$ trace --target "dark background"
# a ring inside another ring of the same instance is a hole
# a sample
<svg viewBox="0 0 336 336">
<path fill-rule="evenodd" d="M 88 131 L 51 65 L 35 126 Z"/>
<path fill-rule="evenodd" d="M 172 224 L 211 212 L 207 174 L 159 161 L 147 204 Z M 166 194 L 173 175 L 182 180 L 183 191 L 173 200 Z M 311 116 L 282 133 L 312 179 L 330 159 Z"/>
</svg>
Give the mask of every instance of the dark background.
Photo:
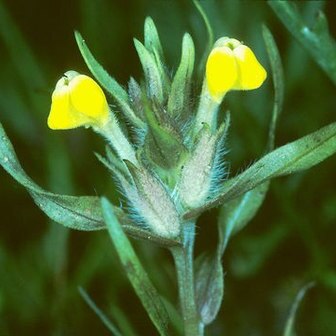
<svg viewBox="0 0 336 336">
<path fill-rule="evenodd" d="M 179 61 L 182 35 L 186 31 L 190 32 L 196 44 L 196 63 L 200 60 L 206 44 L 206 32 L 200 16 L 190 1 L 159 0 L 155 1 L 114 1 L 108 0 L 46 1 L 0 0 L 0 119 L 12 141 L 23 166 L 31 177 L 46 189 L 65 194 L 107 195 L 118 205 L 118 196 L 109 174 L 96 159 L 92 152 L 103 152 L 105 143 L 89 130 L 80 129 L 56 133 L 47 128 L 46 121 L 50 106 L 50 96 L 58 79 L 69 69 L 89 74 L 77 48 L 73 35 L 74 28 L 81 32 L 96 57 L 121 84 L 125 85 L 131 75 L 138 79 L 143 75 L 132 41 L 133 36 L 143 40 L 143 22 L 147 15 L 152 16 L 158 28 L 166 54 L 169 69 L 175 70 Z M 223 261 L 226 274 L 224 303 L 217 320 L 209 329 L 208 335 L 281 335 L 290 306 L 298 290 L 308 281 L 315 280 L 317 284 L 307 295 L 299 311 L 297 322 L 298 335 L 313 336 L 336 335 L 336 263 L 335 252 L 336 226 L 335 157 L 308 171 L 273 181 L 267 199 L 254 220 L 232 240 Z M 81 298 L 77 286 L 83 286 L 96 302 L 127 335 L 155 335 L 155 332 L 123 273 L 106 232 L 86 233 L 68 230 L 48 220 L 34 204 L 26 191 L 1 170 L 0 181 L 0 335 L 109 335 L 108 331 Z M 261 23 L 267 23 L 277 41 L 283 61 L 286 85 L 284 110 L 278 128 L 276 143 L 281 145 L 313 131 L 335 120 L 336 102 L 334 85 L 289 33 L 264 1 L 207 1 L 202 2 L 217 36 L 236 37 L 251 46 L 271 74 L 261 34 Z M 228 108 L 233 112 L 227 158 L 232 174 L 246 167 L 263 154 L 273 100 L 271 75 L 258 91 L 231 93 L 223 109 Z M 148 244 L 135 242 L 135 246 L 157 287 L 175 306 L 177 301 L 174 270 L 168 252 Z M 199 222 L 196 253 L 214 248 L 216 243 L 216 210 L 203 215 Z M 335 36 L 334 8 L 331 1 L 296 1 L 308 25 L 314 20 L 318 9 L 323 8 L 329 20 L 331 33 Z"/>
</svg>

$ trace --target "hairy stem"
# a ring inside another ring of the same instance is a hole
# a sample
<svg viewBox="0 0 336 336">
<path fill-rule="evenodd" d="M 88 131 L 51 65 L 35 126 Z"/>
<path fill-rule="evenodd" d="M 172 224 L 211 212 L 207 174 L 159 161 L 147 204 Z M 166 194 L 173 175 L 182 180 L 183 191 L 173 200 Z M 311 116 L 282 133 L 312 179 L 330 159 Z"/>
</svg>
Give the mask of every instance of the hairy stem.
<svg viewBox="0 0 336 336">
<path fill-rule="evenodd" d="M 183 246 L 174 247 L 171 249 L 174 259 L 176 268 L 179 292 L 180 303 L 183 317 L 185 336 L 203 336 L 203 325 L 200 319 L 199 312 L 198 314 L 195 298 L 193 260 L 193 251 L 195 236 L 195 222 L 188 222 L 183 225 Z"/>
<path fill-rule="evenodd" d="M 112 146 L 119 156 L 121 160 L 127 160 L 131 162 L 135 165 L 137 165 L 137 161 L 134 148 L 122 130 L 116 118 L 112 112 L 111 112 L 109 121 L 103 127 L 97 128 L 94 130 L 104 136 L 109 142 L 111 146 Z"/>
<path fill-rule="evenodd" d="M 220 102 L 216 102 L 210 95 L 208 91 L 206 83 L 205 84 L 205 80 L 203 84 L 202 92 L 196 116 L 194 123 L 194 137 L 202 128 L 205 123 L 209 126 L 212 132 L 216 130 L 217 126 L 217 118 Z"/>
</svg>

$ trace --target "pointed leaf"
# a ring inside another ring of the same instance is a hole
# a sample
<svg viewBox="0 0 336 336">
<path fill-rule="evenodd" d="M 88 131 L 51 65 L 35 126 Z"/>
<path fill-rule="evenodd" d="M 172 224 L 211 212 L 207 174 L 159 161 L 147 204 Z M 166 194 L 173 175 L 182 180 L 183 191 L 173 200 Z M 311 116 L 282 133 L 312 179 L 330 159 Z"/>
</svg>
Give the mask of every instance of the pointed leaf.
<svg viewBox="0 0 336 336">
<path fill-rule="evenodd" d="M 284 81 L 283 68 L 281 60 L 279 51 L 276 44 L 273 36 L 269 29 L 263 24 L 262 30 L 263 36 L 271 66 L 272 72 L 272 77 L 274 89 L 274 100 L 272 116 L 271 122 L 269 130 L 268 141 L 268 147 L 267 145 L 268 152 L 274 148 L 274 144 L 275 132 L 277 121 L 282 110 L 284 97 Z"/>
<path fill-rule="evenodd" d="M 155 50 L 159 53 L 158 54 L 161 59 L 163 58 L 163 50 L 157 30 L 154 22 L 152 18 L 151 17 L 147 17 L 145 21 L 144 32 L 144 40 L 145 46 L 147 50 L 153 53 Z"/>
<path fill-rule="evenodd" d="M 152 321 L 161 335 L 168 335 L 167 329 L 168 325 L 168 315 L 157 291 L 148 276 L 131 245 L 118 220 L 115 214 L 112 206 L 106 198 L 101 198 L 101 204 L 104 218 L 112 241 L 127 275 L 135 291 L 138 296 Z"/>
<path fill-rule="evenodd" d="M 101 212 L 99 209 L 99 198 L 87 196 L 79 197 L 58 195 L 45 191 L 32 181 L 24 171 L 19 163 L 11 143 L 7 137 L 1 124 L 0 125 L 0 163 L 5 170 L 18 182 L 26 188 L 34 199 L 37 205 L 52 219 L 70 228 L 81 230 L 94 230 L 101 229 L 105 227 L 101 217 Z"/>
<path fill-rule="evenodd" d="M 219 311 L 223 299 L 224 289 L 224 278 L 220 255 L 219 255 L 218 251 L 215 253 L 208 253 L 201 255 L 196 259 L 195 266 L 195 291 L 198 310 L 203 323 L 206 325 L 210 324 L 216 317 Z"/>
<path fill-rule="evenodd" d="M 203 206 L 185 214 L 184 219 L 192 218 L 206 210 L 224 203 L 239 196 L 272 178 L 279 176 L 287 175 L 307 169 L 323 161 L 336 152 L 336 123 L 332 123 L 322 128 L 317 131 L 288 144 L 278 148 L 265 156 L 236 177 L 228 180 L 221 187 L 222 193 L 218 196 Z"/>
<path fill-rule="evenodd" d="M 159 69 L 154 58 L 141 42 L 134 38 L 134 44 L 136 49 L 139 56 L 140 61 L 142 65 L 146 80 L 147 89 L 148 95 L 151 99 L 157 100 L 159 103 L 163 103 L 164 98 L 163 95 L 163 88 Z"/>
<path fill-rule="evenodd" d="M 190 89 L 195 57 L 195 53 L 193 41 L 190 35 L 186 33 L 183 38 L 182 46 L 182 50 L 181 61 L 173 80 L 171 87 L 171 90 L 168 102 L 168 112 L 175 116 L 179 116 L 183 110 L 187 110 L 189 104 L 190 96 Z"/>
<path fill-rule="evenodd" d="M 154 58 L 159 72 L 161 77 L 163 92 L 165 97 L 168 96 L 170 88 L 170 81 L 165 64 L 163 49 L 161 44 L 157 30 L 153 20 L 148 16 L 145 21 L 144 32 L 144 43 L 147 50 L 151 53 Z"/>
<path fill-rule="evenodd" d="M 13 148 L 0 122 L 0 165 L 20 184 L 26 188 L 42 211 L 53 220 L 67 227 L 74 229 L 87 231 L 105 229 L 106 227 L 103 221 L 102 216 L 99 197 L 90 196 L 81 196 L 79 197 L 55 194 L 44 190 L 35 183 L 23 170 L 17 158 Z M 122 209 L 114 206 L 114 210 L 120 222 L 122 222 L 125 230 L 129 235 L 135 238 L 154 242 L 161 246 L 173 246 L 179 243 L 169 239 L 164 239 L 159 236 L 139 227 L 133 225 L 129 218 Z"/>
<path fill-rule="evenodd" d="M 289 316 L 287 320 L 283 336 L 293 336 L 295 335 L 294 328 L 295 316 L 297 312 L 298 308 L 306 293 L 306 292 L 314 286 L 314 282 L 312 282 L 305 285 L 305 286 L 301 288 L 296 297 L 290 311 Z"/>
<path fill-rule="evenodd" d="M 140 128 L 144 128 L 144 123 L 135 115 L 133 110 L 130 107 L 128 103 L 128 97 L 127 93 L 117 81 L 107 73 L 105 69 L 99 64 L 87 46 L 84 39 L 79 32 L 75 31 L 75 38 L 81 53 L 89 69 L 99 82 L 114 98 L 117 101 L 125 115 L 134 125 Z"/>
<path fill-rule="evenodd" d="M 286 1 L 266 1 L 289 31 L 303 46 L 316 62 L 322 68 L 332 81 L 336 84 L 336 44 L 328 29 L 328 24 L 325 16 L 321 10 L 316 17 L 315 26 L 311 29 L 306 26 L 299 12 L 295 3 Z"/>
<path fill-rule="evenodd" d="M 204 53 L 201 60 L 199 64 L 198 71 L 201 76 L 203 76 L 204 72 L 204 68 L 205 66 L 206 60 L 213 46 L 214 42 L 214 35 L 212 27 L 210 23 L 210 21 L 206 13 L 201 5 L 199 0 L 193 0 L 193 2 L 195 6 L 202 18 L 204 22 L 208 36 L 208 41 L 207 46 L 204 51 Z"/>
<path fill-rule="evenodd" d="M 128 96 L 127 98 L 127 93 L 114 78 L 109 75 L 106 71 L 97 61 L 87 46 L 85 41 L 82 36 L 78 31 L 75 31 L 75 38 L 81 53 L 86 63 L 90 70 L 94 75 L 102 86 L 109 92 L 110 92 L 112 96 L 120 100 L 127 102 Z"/>
<path fill-rule="evenodd" d="M 118 329 L 110 320 L 104 313 L 101 309 L 99 309 L 95 303 L 91 298 L 87 292 L 81 287 L 79 287 L 78 290 L 83 299 L 87 304 L 94 312 L 100 319 L 103 323 L 114 336 L 122 336 L 122 335 Z"/>
</svg>

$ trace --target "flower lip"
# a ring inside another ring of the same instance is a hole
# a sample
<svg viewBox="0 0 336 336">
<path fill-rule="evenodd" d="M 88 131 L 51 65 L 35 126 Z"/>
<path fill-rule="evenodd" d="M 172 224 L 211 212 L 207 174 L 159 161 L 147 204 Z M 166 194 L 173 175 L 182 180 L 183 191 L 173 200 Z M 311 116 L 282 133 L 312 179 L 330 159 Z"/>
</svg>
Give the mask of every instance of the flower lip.
<svg viewBox="0 0 336 336">
<path fill-rule="evenodd" d="M 69 86 L 69 85 L 72 80 L 73 79 L 81 74 L 75 71 L 71 70 L 65 72 L 63 76 L 60 78 L 56 84 L 55 91 L 59 89 L 64 88 L 64 86 Z"/>
<path fill-rule="evenodd" d="M 65 72 L 63 77 L 65 77 L 69 82 L 74 78 L 80 75 L 82 75 L 76 71 L 72 70 L 68 70 L 70 71 Z"/>
<path fill-rule="evenodd" d="M 222 37 L 217 40 L 214 45 L 214 48 L 221 47 L 227 47 L 233 50 L 242 44 L 243 43 L 238 40 L 233 38 L 226 37 Z"/>
</svg>

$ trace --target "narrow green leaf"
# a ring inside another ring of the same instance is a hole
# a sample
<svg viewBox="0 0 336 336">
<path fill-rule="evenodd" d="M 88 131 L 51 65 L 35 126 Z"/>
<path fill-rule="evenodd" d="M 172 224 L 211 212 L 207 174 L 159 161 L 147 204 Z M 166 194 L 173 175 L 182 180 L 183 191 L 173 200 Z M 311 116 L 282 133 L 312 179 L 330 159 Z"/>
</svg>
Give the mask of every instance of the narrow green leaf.
<svg viewBox="0 0 336 336">
<path fill-rule="evenodd" d="M 168 112 L 175 116 L 179 116 L 184 109 L 186 109 L 189 104 L 190 87 L 194 65 L 195 57 L 194 43 L 190 35 L 186 33 L 183 38 L 182 46 L 182 50 L 181 61 L 173 80 L 171 87 L 171 90 L 168 102 Z"/>
<path fill-rule="evenodd" d="M 214 253 L 206 253 L 201 255 L 196 259 L 195 266 L 195 293 L 198 310 L 204 324 L 207 325 L 214 321 L 219 311 L 223 299 L 224 289 L 224 279 L 223 270 L 221 262 L 221 257 L 218 250 Z"/>
<path fill-rule="evenodd" d="M 132 285 L 152 321 L 161 335 L 168 335 L 168 315 L 157 291 L 153 285 L 132 247 L 119 222 L 115 214 L 112 206 L 106 198 L 102 198 L 101 201 L 103 216 L 113 243 L 118 254 L 121 262 Z"/>
<path fill-rule="evenodd" d="M 199 64 L 198 71 L 201 76 L 205 75 L 204 74 L 204 71 L 206 60 L 213 46 L 214 42 L 214 35 L 212 27 L 210 23 L 210 21 L 206 13 L 201 5 L 199 0 L 193 0 L 193 2 L 195 6 L 202 18 L 204 22 L 208 36 L 208 43 L 201 60 Z"/>
<path fill-rule="evenodd" d="M 144 31 L 144 43 L 147 50 L 153 53 L 157 51 L 160 58 L 162 60 L 163 60 L 163 55 L 164 57 L 163 50 L 157 30 L 154 22 L 152 18 L 148 16 L 145 20 Z"/>
<path fill-rule="evenodd" d="M 144 30 L 144 43 L 147 50 L 151 53 L 155 60 L 161 78 L 163 91 L 165 97 L 168 96 L 170 88 L 170 79 L 167 70 L 165 66 L 165 62 L 163 50 L 159 37 L 156 27 L 151 17 L 147 17 L 145 21 Z"/>
<path fill-rule="evenodd" d="M 306 26 L 294 2 L 275 0 L 273 1 L 267 1 L 270 7 L 271 7 L 278 17 L 289 31 L 303 46 L 312 57 L 317 64 L 322 68 L 332 81 L 336 84 L 336 43 L 329 32 L 328 25 L 326 18 L 321 10 L 316 17 L 315 25 L 312 29 Z"/>
<path fill-rule="evenodd" d="M 69 228 L 84 231 L 91 231 L 105 229 L 105 226 L 101 219 L 101 214 L 98 207 L 98 198 L 91 196 L 84 196 L 76 197 L 74 196 L 60 195 L 44 192 L 34 192 L 27 188 L 38 207 L 50 218 L 56 222 L 61 224 Z"/>
<path fill-rule="evenodd" d="M 84 39 L 78 31 L 75 31 L 75 38 L 81 53 L 89 69 L 96 78 L 101 85 L 111 94 L 120 106 L 126 117 L 136 126 L 140 128 L 144 128 L 144 123 L 135 115 L 133 110 L 129 106 L 127 93 L 117 81 L 107 73 L 105 69 L 99 64 L 87 46 Z"/>
<path fill-rule="evenodd" d="M 87 196 L 79 197 L 59 195 L 48 192 L 39 187 L 24 171 L 19 163 L 11 143 L 7 137 L 1 124 L 0 125 L 0 165 L 18 182 L 26 188 L 33 198 L 38 206 L 52 219 L 70 228 L 82 230 L 97 230 L 105 227 L 101 217 L 101 212 L 99 209 L 99 199 L 96 197 Z"/>
<path fill-rule="evenodd" d="M 157 100 L 159 103 L 163 103 L 164 99 L 163 92 L 163 88 L 159 69 L 154 58 L 141 42 L 134 38 L 134 44 L 138 54 L 140 61 L 142 65 L 146 80 L 147 89 L 148 95 L 151 99 Z"/>
<path fill-rule="evenodd" d="M 118 100 L 123 100 L 121 101 L 127 102 L 128 98 L 127 93 L 114 78 L 109 75 L 106 71 L 97 61 L 87 46 L 81 34 L 77 31 L 75 31 L 75 38 L 81 53 L 88 67 L 93 74 L 97 79 L 102 86 L 114 97 Z"/>
<path fill-rule="evenodd" d="M 272 72 L 272 77 L 274 89 L 274 100 L 272 116 L 271 122 L 269 130 L 268 143 L 267 150 L 269 151 L 274 148 L 274 144 L 275 132 L 277 121 L 282 110 L 284 97 L 284 80 L 283 69 L 279 51 L 275 42 L 273 36 L 267 26 L 263 25 L 262 32 L 267 51 L 271 66 Z"/>
<path fill-rule="evenodd" d="M 26 188 L 36 203 L 46 215 L 56 222 L 73 229 L 88 231 L 102 229 L 106 228 L 102 216 L 99 198 L 94 196 L 79 196 L 81 197 L 62 195 L 56 194 L 46 191 L 36 184 L 25 172 L 21 166 L 17 158 L 13 147 L 0 122 L 0 165 L 20 184 Z M 115 212 L 127 233 L 134 238 L 151 241 L 161 246 L 173 246 L 179 243 L 169 239 L 164 239 L 159 236 L 152 233 L 133 224 L 123 210 L 117 207 L 113 207 Z"/>
<path fill-rule="evenodd" d="M 332 123 L 308 135 L 286 145 L 280 147 L 265 156 L 236 177 L 228 180 L 221 186 L 222 193 L 218 196 L 201 207 L 191 211 L 184 215 L 186 219 L 195 217 L 206 210 L 238 197 L 239 196 L 272 178 L 279 176 L 287 175 L 307 169 L 323 161 L 336 152 L 336 123 Z"/>
<path fill-rule="evenodd" d="M 108 318 L 101 309 L 98 308 L 98 307 L 85 290 L 81 287 L 79 287 L 78 290 L 83 299 L 87 304 L 94 312 L 100 319 L 107 328 L 114 336 L 122 336 L 122 335 L 118 329 Z"/>
<path fill-rule="evenodd" d="M 305 295 L 307 291 L 313 287 L 315 285 L 314 282 L 310 282 L 301 288 L 296 297 L 291 308 L 288 319 L 287 320 L 284 331 L 283 336 L 295 336 L 294 327 L 295 317 L 299 306 Z"/>
</svg>

